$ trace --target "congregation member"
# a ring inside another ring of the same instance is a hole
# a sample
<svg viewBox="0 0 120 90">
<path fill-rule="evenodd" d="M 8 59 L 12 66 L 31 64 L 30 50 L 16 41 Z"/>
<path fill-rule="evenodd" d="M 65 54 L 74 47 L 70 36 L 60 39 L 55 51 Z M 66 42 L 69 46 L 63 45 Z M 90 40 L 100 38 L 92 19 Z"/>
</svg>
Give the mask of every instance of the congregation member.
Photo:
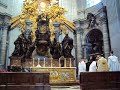
<svg viewBox="0 0 120 90">
<path fill-rule="evenodd" d="M 112 52 L 111 50 L 110 55 L 108 58 L 108 61 L 109 71 L 120 71 L 120 64 L 118 58 L 118 57 L 113 54 L 113 50 Z"/>
<path fill-rule="evenodd" d="M 104 58 L 104 56 L 103 58 L 99 52 L 96 57 L 97 60 L 98 58 L 97 65 L 97 71 L 109 71 L 107 59 Z"/>
</svg>

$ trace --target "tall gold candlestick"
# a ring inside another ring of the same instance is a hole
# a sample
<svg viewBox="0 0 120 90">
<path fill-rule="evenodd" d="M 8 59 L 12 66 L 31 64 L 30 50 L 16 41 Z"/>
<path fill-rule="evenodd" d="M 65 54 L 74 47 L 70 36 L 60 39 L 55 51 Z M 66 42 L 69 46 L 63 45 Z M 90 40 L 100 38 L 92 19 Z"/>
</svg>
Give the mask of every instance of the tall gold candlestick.
<svg viewBox="0 0 120 90">
<path fill-rule="evenodd" d="M 59 57 L 59 67 L 61 67 L 61 62 Z"/>
<path fill-rule="evenodd" d="M 38 58 L 38 66 L 39 64 L 40 58 Z"/>
<path fill-rule="evenodd" d="M 64 63 L 64 67 L 66 67 L 66 59 L 65 57 Z"/>
<path fill-rule="evenodd" d="M 72 66 L 71 59 L 70 57 L 70 66 L 69 64 L 70 68 Z"/>
<path fill-rule="evenodd" d="M 41 67 L 40 64 L 40 58 L 38 58 L 38 63 L 37 67 Z"/>
<path fill-rule="evenodd" d="M 33 59 L 33 68 L 34 66 L 34 57 Z"/>
<path fill-rule="evenodd" d="M 44 60 L 44 65 L 43 65 L 45 68 L 45 57 Z"/>
<path fill-rule="evenodd" d="M 52 59 L 51 57 L 51 67 L 53 67 L 52 64 L 53 66 L 52 61 L 53 57 Z"/>
</svg>

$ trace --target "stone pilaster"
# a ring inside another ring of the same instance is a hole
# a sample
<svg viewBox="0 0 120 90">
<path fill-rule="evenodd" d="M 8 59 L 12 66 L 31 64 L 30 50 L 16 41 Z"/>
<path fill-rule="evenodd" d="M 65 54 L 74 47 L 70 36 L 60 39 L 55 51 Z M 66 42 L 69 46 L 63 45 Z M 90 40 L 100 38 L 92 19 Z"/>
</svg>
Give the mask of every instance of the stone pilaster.
<svg viewBox="0 0 120 90">
<path fill-rule="evenodd" d="M 82 46 L 81 48 L 82 43 L 81 32 L 80 27 L 77 31 L 77 58 L 78 62 L 81 60 L 82 56 Z"/>
<path fill-rule="evenodd" d="M 104 50 L 105 58 L 108 58 L 110 49 L 109 45 L 108 32 L 107 21 L 107 17 L 106 8 L 103 8 L 103 14 L 102 21 L 103 35 L 104 46 Z"/>
<path fill-rule="evenodd" d="M 75 65 L 77 68 L 78 64 L 77 53 L 77 34 L 75 30 L 73 34 L 74 34 L 74 43 L 75 55 Z"/>
<path fill-rule="evenodd" d="M 8 32 L 7 34 L 8 30 L 9 23 L 10 17 L 6 15 L 4 17 L 2 28 L 2 35 L 1 46 L 0 57 L 0 61 L 1 67 L 0 68 L 5 68 L 6 60 L 6 54 L 7 40 L 7 36 Z"/>
<path fill-rule="evenodd" d="M 55 37 L 57 40 L 58 41 L 59 41 L 60 29 L 60 23 L 58 22 L 54 22 L 56 23 L 53 23 L 55 30 Z"/>
<path fill-rule="evenodd" d="M 76 26 L 76 31 L 74 37 L 76 40 L 75 44 L 76 46 L 75 50 L 76 54 L 75 52 L 76 56 L 76 62 L 77 64 L 75 65 L 79 66 L 77 65 L 80 60 L 81 60 L 82 56 L 82 38 L 81 33 L 82 29 L 81 28 L 80 21 L 78 20 L 76 21 L 74 21 L 74 23 Z"/>
</svg>

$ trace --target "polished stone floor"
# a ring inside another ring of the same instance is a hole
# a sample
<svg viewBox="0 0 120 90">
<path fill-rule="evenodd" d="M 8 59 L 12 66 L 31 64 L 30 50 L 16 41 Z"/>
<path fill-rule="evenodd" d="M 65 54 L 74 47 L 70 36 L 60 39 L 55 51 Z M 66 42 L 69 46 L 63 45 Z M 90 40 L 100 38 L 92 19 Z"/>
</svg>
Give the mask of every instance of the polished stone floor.
<svg viewBox="0 0 120 90">
<path fill-rule="evenodd" d="M 51 86 L 51 90 L 80 90 L 80 86 Z"/>
</svg>

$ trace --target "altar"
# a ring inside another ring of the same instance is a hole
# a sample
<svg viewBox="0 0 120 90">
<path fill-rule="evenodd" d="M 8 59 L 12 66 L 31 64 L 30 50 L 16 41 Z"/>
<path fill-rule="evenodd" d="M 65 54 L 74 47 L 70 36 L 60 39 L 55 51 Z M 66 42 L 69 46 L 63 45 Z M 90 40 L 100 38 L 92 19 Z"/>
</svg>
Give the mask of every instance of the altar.
<svg viewBox="0 0 120 90">
<path fill-rule="evenodd" d="M 50 74 L 50 84 L 63 84 L 70 83 L 68 84 L 72 83 L 75 83 L 76 81 L 76 67 L 31 67 L 31 72 L 49 72 Z"/>
</svg>

